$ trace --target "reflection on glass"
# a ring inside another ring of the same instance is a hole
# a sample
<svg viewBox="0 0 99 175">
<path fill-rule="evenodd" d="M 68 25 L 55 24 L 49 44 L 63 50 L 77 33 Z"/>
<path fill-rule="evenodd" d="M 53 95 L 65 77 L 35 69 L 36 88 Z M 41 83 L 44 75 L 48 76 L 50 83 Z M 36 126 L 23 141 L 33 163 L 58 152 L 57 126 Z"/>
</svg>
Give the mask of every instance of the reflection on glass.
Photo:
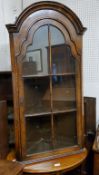
<svg viewBox="0 0 99 175">
<path fill-rule="evenodd" d="M 48 47 L 48 26 L 46 25 L 41 27 L 34 33 L 33 38 L 32 44 L 27 47 L 26 55 L 24 59 L 23 58 L 22 69 L 23 76 L 36 75 L 47 75 L 48 73 L 49 67 L 48 69 L 49 64 L 48 66 L 47 50 L 46 47 Z"/>
<path fill-rule="evenodd" d="M 54 119 L 55 135 L 55 139 L 54 148 L 62 148 L 75 145 L 76 143 L 77 145 L 77 138 L 76 123 L 76 113 L 74 112 L 72 113 L 63 114 L 61 115 L 62 114 L 56 115 L 55 114 Z"/>
<path fill-rule="evenodd" d="M 46 91 L 49 91 L 49 77 L 46 77 L 42 79 L 42 77 L 36 78 L 36 77 L 33 79 L 25 79 L 24 81 L 24 85 L 25 89 L 24 87 L 25 99 L 25 115 L 32 115 L 30 116 L 35 115 L 42 113 L 47 113 L 51 111 L 50 104 L 50 95 L 49 95 L 46 100 L 45 95 Z"/>
<path fill-rule="evenodd" d="M 65 44 L 61 45 L 52 46 L 52 73 L 54 74 L 71 73 L 75 73 L 75 58 L 73 58 L 72 54 L 71 56 L 70 48 Z"/>
<path fill-rule="evenodd" d="M 60 30 L 53 26 L 50 26 L 51 38 L 51 48 L 52 64 L 52 73 L 55 74 L 70 73 L 74 73 L 75 71 L 75 58 L 73 58 L 71 51 L 69 46 L 65 44 L 65 42 L 63 34 Z"/>
<path fill-rule="evenodd" d="M 26 118 L 26 127 L 27 149 L 27 153 L 30 154 L 42 152 L 44 152 L 52 149 L 51 136 L 51 123 L 50 119 L 51 120 L 50 116 L 46 116 L 44 117 L 40 117 Z"/>
<path fill-rule="evenodd" d="M 59 112 L 58 111 L 74 110 L 76 109 L 76 105 L 75 103 L 76 99 L 75 84 L 75 76 L 71 75 L 73 76 L 61 76 L 63 75 L 59 76 L 60 75 L 56 76 L 56 75 L 54 76 L 53 74 L 52 79 L 53 85 L 52 89 L 52 93 L 53 107 L 53 111 Z"/>
</svg>

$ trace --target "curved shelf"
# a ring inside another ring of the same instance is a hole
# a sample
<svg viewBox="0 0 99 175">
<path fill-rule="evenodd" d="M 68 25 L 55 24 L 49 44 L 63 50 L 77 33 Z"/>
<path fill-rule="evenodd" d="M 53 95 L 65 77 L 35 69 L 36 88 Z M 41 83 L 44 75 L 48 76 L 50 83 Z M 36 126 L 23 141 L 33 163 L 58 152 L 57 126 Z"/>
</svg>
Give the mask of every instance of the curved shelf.
<svg viewBox="0 0 99 175">
<path fill-rule="evenodd" d="M 67 172 L 77 167 L 84 161 L 87 156 L 87 152 L 86 148 L 84 148 L 80 150 L 79 151 L 72 155 L 65 156 L 46 161 L 34 164 L 26 165 L 23 171 L 26 173 L 31 173 L 35 174 L 44 173 L 48 173 Z"/>
</svg>

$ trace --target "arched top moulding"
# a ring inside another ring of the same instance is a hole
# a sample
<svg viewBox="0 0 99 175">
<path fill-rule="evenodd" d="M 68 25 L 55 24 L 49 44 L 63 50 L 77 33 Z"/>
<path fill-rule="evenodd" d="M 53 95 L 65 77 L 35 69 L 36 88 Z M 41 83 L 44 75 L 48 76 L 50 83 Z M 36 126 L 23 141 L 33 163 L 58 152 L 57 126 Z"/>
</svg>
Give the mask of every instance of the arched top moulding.
<svg viewBox="0 0 99 175">
<path fill-rule="evenodd" d="M 10 24 L 6 25 L 9 32 L 11 33 L 15 33 L 19 31 L 21 27 L 25 20 L 29 18 L 33 13 L 41 10 L 51 10 L 56 11 L 60 13 L 64 16 L 71 22 L 74 27 L 76 32 L 78 35 L 82 35 L 83 33 L 86 29 L 87 28 L 84 28 L 80 20 L 74 12 L 70 9 L 62 4 L 58 3 L 59 2 L 45 1 L 40 1 L 42 2 L 38 2 L 33 4 L 28 7 L 20 14 L 15 23 L 16 24 Z M 49 16 L 50 18 L 50 13 Z"/>
</svg>

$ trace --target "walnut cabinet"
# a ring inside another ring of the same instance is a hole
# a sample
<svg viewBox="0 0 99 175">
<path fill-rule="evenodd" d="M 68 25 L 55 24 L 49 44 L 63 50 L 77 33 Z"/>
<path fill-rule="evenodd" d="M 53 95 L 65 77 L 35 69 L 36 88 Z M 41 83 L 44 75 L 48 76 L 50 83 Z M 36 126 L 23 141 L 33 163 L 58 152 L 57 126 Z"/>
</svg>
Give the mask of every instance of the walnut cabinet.
<svg viewBox="0 0 99 175">
<path fill-rule="evenodd" d="M 14 24 L 7 25 L 8 33 L 9 31 L 11 54 L 14 101 L 15 136 L 16 144 L 16 156 L 18 160 L 23 161 L 27 165 L 42 162 L 54 160 L 72 155 L 84 154 L 85 159 L 84 138 L 84 123 L 82 93 L 82 36 L 85 30 L 80 20 L 70 9 L 59 3 L 55 2 L 48 2 L 39 2 L 31 5 L 22 12 Z M 56 167 L 62 165 L 56 164 Z"/>
</svg>

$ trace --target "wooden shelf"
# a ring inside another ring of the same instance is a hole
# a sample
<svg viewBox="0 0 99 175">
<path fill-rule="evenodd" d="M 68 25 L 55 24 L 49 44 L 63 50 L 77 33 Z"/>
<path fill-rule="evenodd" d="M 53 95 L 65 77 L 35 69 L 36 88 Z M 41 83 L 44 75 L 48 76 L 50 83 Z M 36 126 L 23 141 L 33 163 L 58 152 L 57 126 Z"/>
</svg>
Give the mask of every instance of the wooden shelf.
<svg viewBox="0 0 99 175">
<path fill-rule="evenodd" d="M 67 113 L 76 112 L 78 110 L 75 108 L 71 108 L 73 109 L 60 110 L 62 111 L 59 110 L 51 112 L 47 112 L 37 113 L 31 113 L 29 114 L 30 113 L 25 113 L 25 117 L 30 117 L 43 116 L 54 114 L 58 114 Z"/>
<path fill-rule="evenodd" d="M 27 79 L 36 78 L 49 77 L 49 75 L 46 75 L 37 74 L 33 75 L 24 75 L 21 77 Z"/>
<path fill-rule="evenodd" d="M 73 72 L 69 72 L 71 73 L 63 73 L 51 74 L 45 75 L 41 74 L 29 75 L 23 75 L 22 78 L 30 79 L 31 78 L 39 78 L 53 76 L 73 76 L 77 74 Z"/>
<path fill-rule="evenodd" d="M 44 112 L 40 113 L 29 113 L 31 114 L 27 113 L 26 112 L 25 117 L 31 117 L 42 116 L 51 115 L 51 112 Z"/>
<path fill-rule="evenodd" d="M 34 164 L 28 165 L 26 165 L 23 171 L 26 173 L 26 172 L 31 173 L 37 174 L 38 173 L 51 173 L 64 172 L 68 172 L 68 171 L 73 169 L 79 166 L 83 161 L 86 158 L 87 154 L 87 150 L 85 149 L 83 149 L 77 152 L 75 152 L 75 154 L 70 155 L 57 158 L 55 158 L 52 160 L 50 160 Z"/>
</svg>

